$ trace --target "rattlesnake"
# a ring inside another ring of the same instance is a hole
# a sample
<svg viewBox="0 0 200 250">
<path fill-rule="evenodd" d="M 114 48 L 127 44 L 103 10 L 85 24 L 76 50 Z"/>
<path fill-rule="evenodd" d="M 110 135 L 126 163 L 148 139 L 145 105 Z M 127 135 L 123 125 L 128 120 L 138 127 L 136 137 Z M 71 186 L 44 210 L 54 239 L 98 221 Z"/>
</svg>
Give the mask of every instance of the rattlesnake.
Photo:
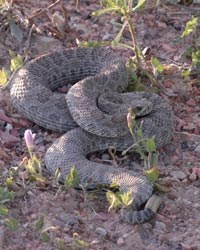
<svg viewBox="0 0 200 250">
<path fill-rule="evenodd" d="M 110 48 L 74 48 L 72 49 L 56 52 L 41 56 L 31 61 L 18 71 L 11 84 L 11 98 L 14 105 L 23 115 L 37 124 L 45 128 L 60 132 L 64 132 L 69 131 L 55 141 L 46 152 L 45 159 L 46 166 L 53 175 L 57 168 L 60 168 L 62 182 L 73 165 L 77 168 L 81 183 L 93 183 L 110 184 L 114 181 L 123 191 L 131 191 L 134 199 L 131 208 L 136 210 L 151 197 L 153 189 L 152 184 L 142 175 L 134 171 L 115 167 L 89 161 L 86 157 L 88 153 L 106 148 L 109 146 L 114 146 L 119 150 L 123 150 L 130 146 L 133 142 L 128 129 L 126 118 L 128 107 L 132 108 L 138 116 L 136 120 L 136 126 L 142 122 L 142 129 L 144 137 L 154 137 L 158 147 L 162 146 L 168 143 L 173 135 L 174 125 L 173 113 L 171 107 L 159 96 L 155 94 L 146 92 L 124 93 L 120 93 L 127 87 L 128 81 L 127 70 L 123 59 L 116 56 Z M 141 211 L 122 210 L 122 219 L 127 222 L 132 223 L 138 223 L 146 221 L 155 213 L 148 207 Z M 69 90 L 67 95 L 56 92 L 56 89 L 67 84 L 74 84 Z M 140 112 L 144 115 L 139 117 Z"/>
</svg>

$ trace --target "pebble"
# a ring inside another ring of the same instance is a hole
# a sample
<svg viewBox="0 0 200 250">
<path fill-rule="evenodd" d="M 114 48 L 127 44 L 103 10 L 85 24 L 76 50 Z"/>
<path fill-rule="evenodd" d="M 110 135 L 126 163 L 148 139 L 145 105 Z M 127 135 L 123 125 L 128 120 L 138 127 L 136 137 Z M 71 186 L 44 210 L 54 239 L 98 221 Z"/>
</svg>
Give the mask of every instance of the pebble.
<svg viewBox="0 0 200 250">
<path fill-rule="evenodd" d="M 189 176 L 189 180 L 193 181 L 197 179 L 197 177 L 195 173 L 191 173 Z"/>
<path fill-rule="evenodd" d="M 121 246 L 125 244 L 123 243 L 125 243 L 123 238 L 121 237 L 117 239 L 117 246 Z"/>
<path fill-rule="evenodd" d="M 175 178 L 181 180 L 186 179 L 187 176 L 186 175 L 183 171 L 172 171 L 170 175 Z"/>
<path fill-rule="evenodd" d="M 162 22 L 159 22 L 158 25 L 159 28 L 166 29 L 167 27 L 166 23 Z"/>
<path fill-rule="evenodd" d="M 40 137 L 35 140 L 35 145 L 42 144 L 43 144 L 44 139 L 43 138 L 41 135 Z"/>
<path fill-rule="evenodd" d="M 107 234 L 107 233 L 106 229 L 99 227 L 97 227 L 95 231 L 95 233 L 105 237 Z"/>
<path fill-rule="evenodd" d="M 156 221 L 155 224 L 155 228 L 160 230 L 164 230 L 165 232 L 166 229 L 166 227 L 165 223 L 158 221 Z"/>
<path fill-rule="evenodd" d="M 152 225 L 151 224 L 146 222 L 147 223 L 142 224 L 142 227 L 146 230 L 152 230 Z"/>
<path fill-rule="evenodd" d="M 7 124 L 5 128 L 5 131 L 9 133 L 13 128 L 12 124 L 8 123 Z"/>
<path fill-rule="evenodd" d="M 200 153 L 200 143 L 195 149 L 194 151 Z"/>
<path fill-rule="evenodd" d="M 110 39 L 111 37 L 112 39 L 112 35 L 110 33 L 106 32 L 107 33 L 103 36 L 102 40 L 105 41 Z"/>
<path fill-rule="evenodd" d="M 177 198 L 177 194 L 176 193 L 171 191 L 171 192 L 167 194 L 167 197 L 171 200 L 176 200 Z"/>
</svg>

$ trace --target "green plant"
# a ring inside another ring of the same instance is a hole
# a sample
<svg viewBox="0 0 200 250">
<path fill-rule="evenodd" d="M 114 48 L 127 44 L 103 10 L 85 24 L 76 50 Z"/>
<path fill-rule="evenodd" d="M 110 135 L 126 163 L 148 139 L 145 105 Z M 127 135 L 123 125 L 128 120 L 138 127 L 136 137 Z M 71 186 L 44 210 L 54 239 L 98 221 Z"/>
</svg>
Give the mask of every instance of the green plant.
<svg viewBox="0 0 200 250">
<path fill-rule="evenodd" d="M 0 189 L 0 216 L 8 215 L 8 207 L 7 209 L 6 204 L 12 201 L 14 197 L 14 193 L 9 191 L 6 187 L 1 186 Z"/>
<path fill-rule="evenodd" d="M 130 132 L 133 138 L 133 144 L 129 148 L 122 152 L 122 155 L 125 155 L 129 150 L 133 150 L 139 154 L 142 160 L 144 160 L 145 170 L 144 172 L 149 181 L 153 183 L 154 187 L 159 190 L 164 192 L 168 192 L 169 190 L 168 188 L 162 185 L 160 185 L 158 181 L 159 177 L 159 171 L 157 167 L 158 161 L 158 156 L 159 154 L 156 148 L 156 144 L 155 143 L 154 138 L 144 138 L 144 137 L 142 133 L 142 124 L 137 128 L 136 129 L 135 115 L 131 108 L 129 111 L 127 115 L 127 124 Z M 108 210 L 110 210 L 114 208 L 123 207 L 127 207 L 134 201 L 131 193 L 122 191 L 121 190 L 117 192 L 113 192 L 109 190 L 106 194 L 107 199 L 110 205 Z M 110 188 L 112 188 L 113 184 L 111 184 Z"/>
<path fill-rule="evenodd" d="M 14 53 L 16 52 L 10 51 L 9 52 L 11 57 L 10 64 L 10 68 L 11 69 L 7 70 L 3 67 L 0 71 L 0 86 L 2 86 L 6 84 L 11 74 L 12 73 L 13 73 L 23 66 L 23 57 L 19 54 Z"/>
<path fill-rule="evenodd" d="M 102 46 L 106 46 L 110 45 L 114 47 L 118 47 L 122 48 L 129 49 L 134 52 L 135 56 L 129 59 L 129 68 L 133 69 L 137 69 L 144 75 L 149 79 L 152 84 L 157 86 L 157 82 L 155 76 L 146 70 L 146 63 L 144 55 L 141 49 L 138 44 L 137 38 L 137 34 L 135 24 L 132 22 L 131 15 L 143 9 L 147 1 L 145 0 L 138 0 L 136 5 L 133 0 L 102 0 L 101 3 L 102 9 L 97 11 L 92 12 L 92 16 L 96 17 L 102 15 L 106 13 L 111 13 L 111 15 L 118 15 L 121 19 L 121 23 L 117 23 L 120 27 L 121 25 L 121 29 L 112 41 L 97 41 L 79 42 L 78 40 L 78 45 L 83 46 L 91 46 L 93 47 L 101 45 Z M 131 37 L 131 45 L 121 42 L 123 33 L 127 27 Z"/>
<path fill-rule="evenodd" d="M 85 240 L 81 239 L 81 237 L 77 234 L 79 233 L 74 233 L 73 236 L 73 241 L 72 245 L 73 243 L 72 249 L 76 250 L 81 249 L 88 249 L 89 245 Z"/>
<path fill-rule="evenodd" d="M 75 166 L 73 166 L 70 171 L 65 180 L 65 181 L 64 185 L 66 190 L 68 190 L 70 188 L 75 188 L 79 186 L 80 181 L 77 170 Z"/>
<path fill-rule="evenodd" d="M 191 59 L 191 66 L 187 69 L 182 71 L 182 76 L 189 76 L 193 70 L 199 69 L 200 67 L 200 36 L 198 32 L 199 20 L 199 18 L 198 17 L 192 16 L 192 17 L 186 24 L 185 29 L 182 33 L 180 37 L 184 39 L 185 37 L 190 36 L 192 37 L 192 45 L 188 47 L 185 51 L 183 55 L 186 57 L 192 58 Z"/>
<path fill-rule="evenodd" d="M 106 197 L 110 205 L 108 209 L 108 211 L 109 211 L 114 208 L 123 207 L 128 207 L 133 201 L 133 197 L 131 192 L 117 191 L 119 192 L 113 192 L 109 190 L 106 193 Z"/>
<path fill-rule="evenodd" d="M 129 150 L 133 150 L 134 149 L 140 156 L 144 161 L 145 169 L 150 169 L 153 167 L 157 166 L 158 154 L 155 143 L 154 138 L 144 138 L 142 131 L 142 122 L 138 128 L 136 128 L 135 123 L 135 115 L 133 111 L 130 108 L 127 117 L 127 121 L 128 127 L 133 138 L 134 143 L 129 148 L 122 152 L 122 155 L 125 155 Z"/>
<path fill-rule="evenodd" d="M 36 234 L 40 237 L 42 241 L 47 242 L 50 240 L 49 232 L 52 231 L 56 230 L 56 227 L 55 227 L 45 220 L 45 218 L 43 214 L 42 213 L 36 221 L 35 224 L 35 228 Z"/>
<path fill-rule="evenodd" d="M 15 1 L 0 0 L 0 32 L 8 27 L 9 27 L 11 34 L 20 44 L 22 42 L 23 34 L 22 30 L 20 28 L 17 23 L 20 22 L 22 22 L 23 18 L 21 18 L 20 13 L 20 12 L 16 10 L 15 5 L 12 3 Z"/>
<path fill-rule="evenodd" d="M 14 197 L 14 192 L 8 190 L 8 188 L 3 186 L 0 186 L 0 217 L 3 224 L 6 225 L 9 230 L 14 231 L 17 229 L 19 223 L 17 222 L 19 221 L 14 218 L 10 217 L 9 214 L 8 204 L 12 201 L 13 201 Z"/>
</svg>

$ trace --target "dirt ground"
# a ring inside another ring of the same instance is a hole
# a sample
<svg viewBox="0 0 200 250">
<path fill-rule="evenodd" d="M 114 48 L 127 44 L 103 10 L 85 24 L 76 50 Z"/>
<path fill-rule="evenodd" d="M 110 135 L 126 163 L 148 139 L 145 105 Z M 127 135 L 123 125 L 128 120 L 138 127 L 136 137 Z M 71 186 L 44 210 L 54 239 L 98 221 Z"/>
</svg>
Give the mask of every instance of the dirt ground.
<svg viewBox="0 0 200 250">
<path fill-rule="evenodd" d="M 150 9 L 133 16 L 132 20 L 136 25 L 139 43 L 142 48 L 148 47 L 150 51 L 149 55 L 158 58 L 162 64 L 166 65 L 166 71 L 161 83 L 170 96 L 162 95 L 172 106 L 176 117 L 176 130 L 172 142 L 164 148 L 160 149 L 159 168 L 162 177 L 161 182 L 170 187 L 171 191 L 160 195 L 162 202 L 157 214 L 151 221 L 140 225 L 129 225 L 121 222 L 117 211 L 108 212 L 108 204 L 104 195 L 74 190 L 64 191 L 60 189 L 43 165 L 44 182 L 30 182 L 27 178 L 26 173 L 20 172 L 11 188 L 15 193 L 15 199 L 8 204 L 9 216 L 18 220 L 18 226 L 11 231 L 4 223 L 5 216 L 0 216 L 0 249 L 15 250 L 35 249 L 39 250 L 62 249 L 119 249 L 128 250 L 132 249 L 187 250 L 200 250 L 200 88 L 198 75 L 184 79 L 180 75 L 180 69 L 189 65 L 190 61 L 182 57 L 185 50 L 192 42 L 191 37 L 181 38 L 186 22 L 190 19 L 193 13 L 189 9 L 171 5 L 166 3 L 156 9 Z M 55 6 L 45 9 L 53 3 L 49 0 L 41 1 L 31 1 L 13 0 L 15 14 L 19 16 L 22 23 L 17 23 L 20 30 L 14 30 L 17 38 L 12 36 L 9 28 L 5 26 L 0 32 L 0 68 L 9 68 L 10 60 L 9 49 L 26 56 L 28 60 L 48 52 L 76 46 L 76 38 L 80 41 L 97 40 L 112 40 L 120 28 L 113 23 L 119 21 L 119 17 L 107 15 L 98 18 L 89 16 L 91 12 L 100 8 L 98 1 L 94 0 L 89 1 L 81 0 L 76 8 L 76 1 L 68 0 L 59 1 Z M 22 117 L 11 105 L 9 91 L 0 89 L 0 182 L 2 186 L 9 175 L 9 169 L 18 166 L 28 154 L 23 137 L 24 131 L 30 127 L 36 135 L 35 143 L 37 156 L 43 161 L 45 151 L 60 134 L 46 130 Z M 53 14 L 58 11 L 59 15 L 63 15 L 62 3 L 67 15 L 68 22 L 64 31 L 60 33 L 52 19 Z M 127 59 L 132 55 L 129 50 L 116 51 Z M 123 41 L 129 44 L 131 40 L 129 33 L 125 32 L 123 36 Z M 38 220 L 42 215 L 44 219 L 40 230 L 36 230 Z M 3 14 L 0 14 L 0 24 L 4 22 Z M 103 153 L 110 159 L 108 153 Z M 191 10 L 195 6 L 189 5 Z M 97 154 L 92 158 L 98 158 Z M 103 161 L 103 157 L 97 160 Z M 200 8 L 197 3 L 196 8 Z"/>
</svg>

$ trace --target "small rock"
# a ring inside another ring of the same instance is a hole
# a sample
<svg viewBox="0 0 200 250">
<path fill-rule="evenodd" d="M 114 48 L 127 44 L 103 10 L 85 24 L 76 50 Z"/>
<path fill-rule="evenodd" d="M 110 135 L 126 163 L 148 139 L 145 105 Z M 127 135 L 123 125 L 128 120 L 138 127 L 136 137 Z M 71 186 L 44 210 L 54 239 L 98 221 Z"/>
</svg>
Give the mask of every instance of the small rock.
<svg viewBox="0 0 200 250">
<path fill-rule="evenodd" d="M 182 180 L 183 185 L 184 184 L 187 184 L 188 183 L 188 179 L 186 179 Z"/>
<path fill-rule="evenodd" d="M 175 192 L 171 192 L 167 194 L 167 196 L 170 200 L 174 200 L 177 199 L 177 194 L 173 193 Z"/>
<path fill-rule="evenodd" d="M 159 22 L 158 25 L 159 28 L 166 29 L 167 27 L 166 23 L 162 22 Z"/>
<path fill-rule="evenodd" d="M 121 237 L 117 239 L 117 245 L 120 246 L 124 245 L 124 241 L 122 237 Z"/>
<path fill-rule="evenodd" d="M 35 145 L 42 144 L 43 144 L 44 139 L 43 138 L 41 135 L 40 137 L 38 137 L 35 141 Z"/>
<path fill-rule="evenodd" d="M 200 153 L 200 143 L 195 149 L 194 151 Z"/>
<path fill-rule="evenodd" d="M 132 232 L 127 235 L 129 236 L 124 239 L 125 240 L 125 243 L 127 247 L 126 249 L 131 249 L 138 250 L 145 249 L 145 247 L 142 240 L 140 234 L 138 233 Z M 124 236 L 122 237 L 124 238 Z"/>
<path fill-rule="evenodd" d="M 146 230 L 152 230 L 152 225 L 151 224 L 146 222 L 147 223 L 142 224 L 142 227 Z"/>
<path fill-rule="evenodd" d="M 166 229 L 166 227 L 165 223 L 158 221 L 156 221 L 155 224 L 155 228 L 160 230 L 164 230 L 165 232 Z"/>
<path fill-rule="evenodd" d="M 104 41 L 108 40 L 112 38 L 112 35 L 110 33 L 106 32 L 107 33 L 103 36 L 102 40 Z"/>
<path fill-rule="evenodd" d="M 186 175 L 183 171 L 172 171 L 171 174 L 171 176 L 177 179 L 181 180 L 186 179 L 187 176 Z"/>
<path fill-rule="evenodd" d="M 195 173 L 191 173 L 189 176 L 189 180 L 193 181 L 197 179 L 197 177 Z"/>
<path fill-rule="evenodd" d="M 5 128 L 5 130 L 7 133 L 11 133 L 10 132 L 13 128 L 12 124 L 8 123 L 7 124 Z"/>
<path fill-rule="evenodd" d="M 196 167 L 192 169 L 193 173 L 195 173 L 197 176 L 198 177 L 200 178 L 200 168 Z"/>
<path fill-rule="evenodd" d="M 91 245 L 95 245 L 100 244 L 100 240 L 96 239 L 94 239 L 91 243 Z"/>
<path fill-rule="evenodd" d="M 107 233 L 106 229 L 99 227 L 97 227 L 95 231 L 95 233 L 99 234 L 100 235 L 105 237 L 107 234 Z"/>
</svg>

